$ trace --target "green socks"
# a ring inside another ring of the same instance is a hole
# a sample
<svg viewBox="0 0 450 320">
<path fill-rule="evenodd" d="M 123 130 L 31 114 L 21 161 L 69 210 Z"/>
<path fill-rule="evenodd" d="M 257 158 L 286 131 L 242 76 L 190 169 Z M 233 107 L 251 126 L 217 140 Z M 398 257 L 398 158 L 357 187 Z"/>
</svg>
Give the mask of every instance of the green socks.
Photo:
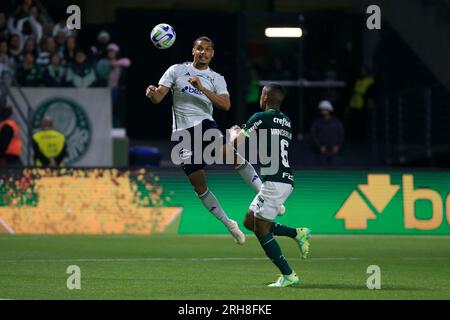
<svg viewBox="0 0 450 320">
<path fill-rule="evenodd" d="M 293 272 L 288 263 L 285 259 L 278 244 L 274 238 L 272 233 L 269 233 L 261 237 L 257 237 L 266 254 L 279 269 L 283 275 L 289 275 Z"/>
<path fill-rule="evenodd" d="M 285 236 L 289 237 L 294 238 L 297 236 L 297 232 L 295 228 L 291 228 L 277 223 L 273 223 L 271 228 L 270 231 L 272 233 L 277 236 Z"/>
</svg>

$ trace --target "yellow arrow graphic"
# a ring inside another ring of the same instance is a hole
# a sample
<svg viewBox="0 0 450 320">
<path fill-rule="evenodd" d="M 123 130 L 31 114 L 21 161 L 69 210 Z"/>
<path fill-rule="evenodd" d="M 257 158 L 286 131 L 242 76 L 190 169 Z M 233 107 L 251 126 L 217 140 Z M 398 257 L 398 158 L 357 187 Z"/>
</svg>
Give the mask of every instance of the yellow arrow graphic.
<svg viewBox="0 0 450 320">
<path fill-rule="evenodd" d="M 369 174 L 367 177 L 368 182 L 366 185 L 360 184 L 358 186 L 361 191 L 367 198 L 376 209 L 378 212 L 382 212 L 394 196 L 399 189 L 399 185 L 391 185 L 390 175 L 386 174 Z"/>
<path fill-rule="evenodd" d="M 344 220 L 344 225 L 346 229 L 367 229 L 367 219 L 376 219 L 376 215 L 372 211 L 367 205 L 358 193 L 357 191 L 353 191 L 351 195 L 347 199 L 341 208 L 336 214 L 335 218 Z"/>
</svg>

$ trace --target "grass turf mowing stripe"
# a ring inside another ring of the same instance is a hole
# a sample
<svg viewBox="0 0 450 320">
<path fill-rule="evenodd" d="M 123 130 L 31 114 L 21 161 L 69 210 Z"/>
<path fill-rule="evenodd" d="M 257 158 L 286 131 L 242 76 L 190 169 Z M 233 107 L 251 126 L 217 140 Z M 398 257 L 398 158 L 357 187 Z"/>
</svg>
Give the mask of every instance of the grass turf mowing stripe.
<svg viewBox="0 0 450 320">
<path fill-rule="evenodd" d="M 23 260 L 19 259 L 15 260 L 12 259 L 0 261 L 0 263 L 50 263 L 85 262 L 150 262 L 173 261 L 197 261 L 201 262 L 218 261 L 266 261 L 268 258 L 258 257 L 221 257 L 199 258 L 161 258 L 155 257 L 153 258 L 104 258 L 98 259 L 94 258 L 82 259 L 84 258 L 62 259 L 35 259 Z M 309 259 L 294 258 L 290 257 L 289 260 L 296 261 L 312 262 L 331 261 L 346 261 L 369 260 L 374 258 L 366 258 L 350 257 L 340 258 L 336 257 L 308 258 Z M 450 260 L 450 257 L 401 257 L 397 260 L 433 260 L 437 261 L 446 260 Z"/>
<path fill-rule="evenodd" d="M 269 283 L 275 281 L 278 271 L 265 256 L 255 237 L 248 237 L 248 242 L 243 246 L 236 246 L 230 237 L 218 236 L 186 236 L 166 235 L 145 237 L 127 236 L 14 236 L 2 235 L 0 246 L 0 296 L 17 299 L 253 299 L 450 299 L 450 242 L 444 237 L 406 237 L 354 236 L 313 237 L 311 244 L 311 255 L 305 260 L 300 260 L 298 246 L 292 239 L 277 238 L 286 257 L 301 279 L 301 285 L 297 288 L 277 290 L 265 287 Z M 381 290 L 368 290 L 366 286 L 368 265 L 380 265 L 381 271 Z M 81 290 L 67 290 L 66 283 L 69 276 L 66 272 L 67 267 L 74 264 L 81 268 Z"/>
</svg>

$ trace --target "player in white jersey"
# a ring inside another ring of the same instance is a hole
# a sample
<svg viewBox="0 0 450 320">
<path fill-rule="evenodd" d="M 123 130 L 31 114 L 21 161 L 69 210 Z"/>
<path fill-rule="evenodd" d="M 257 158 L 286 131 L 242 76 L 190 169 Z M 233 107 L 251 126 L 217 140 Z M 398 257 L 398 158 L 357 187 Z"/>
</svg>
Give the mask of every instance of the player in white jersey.
<svg viewBox="0 0 450 320">
<path fill-rule="evenodd" d="M 173 65 L 168 69 L 160 79 L 158 87 L 151 85 L 146 89 L 146 96 L 155 104 L 160 103 L 171 89 L 173 97 L 173 133 L 183 131 L 190 133 L 192 141 L 195 129 L 200 127 L 202 133 L 211 128 L 219 129 L 212 116 L 213 106 L 227 112 L 231 106 L 230 98 L 224 77 L 210 69 L 209 65 L 214 55 L 214 43 L 207 37 L 199 37 L 194 43 L 192 50 L 193 62 L 184 63 Z M 228 217 L 214 195 L 207 186 L 204 169 L 206 165 L 203 160 L 200 164 L 192 161 L 195 157 L 194 150 L 181 149 L 179 157 L 185 161 L 182 167 L 199 198 L 207 210 L 224 223 L 238 244 L 244 244 L 245 237 L 236 222 Z M 257 193 L 261 189 L 262 182 L 252 165 L 239 156 L 241 161 L 239 165 L 235 157 L 235 168 L 241 176 Z M 202 141 L 202 152 L 205 145 Z M 223 150 L 230 150 L 228 147 Z"/>
</svg>

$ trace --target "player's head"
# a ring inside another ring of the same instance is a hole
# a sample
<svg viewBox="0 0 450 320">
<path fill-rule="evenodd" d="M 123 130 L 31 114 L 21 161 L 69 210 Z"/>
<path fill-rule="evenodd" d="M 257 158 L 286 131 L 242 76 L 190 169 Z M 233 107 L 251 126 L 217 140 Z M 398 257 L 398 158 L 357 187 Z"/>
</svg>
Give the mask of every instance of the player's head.
<svg viewBox="0 0 450 320">
<path fill-rule="evenodd" d="M 260 105 L 261 109 L 266 110 L 270 108 L 275 109 L 280 109 L 280 107 L 283 101 L 285 96 L 285 92 L 284 88 L 280 85 L 275 83 L 271 83 L 263 87 L 260 98 Z"/>
<path fill-rule="evenodd" d="M 214 56 L 214 45 L 213 41 L 209 38 L 205 36 L 204 36 L 197 38 L 194 42 L 192 50 L 192 54 L 194 59 L 194 64 L 203 67 L 207 67 L 211 61 Z"/>
</svg>

